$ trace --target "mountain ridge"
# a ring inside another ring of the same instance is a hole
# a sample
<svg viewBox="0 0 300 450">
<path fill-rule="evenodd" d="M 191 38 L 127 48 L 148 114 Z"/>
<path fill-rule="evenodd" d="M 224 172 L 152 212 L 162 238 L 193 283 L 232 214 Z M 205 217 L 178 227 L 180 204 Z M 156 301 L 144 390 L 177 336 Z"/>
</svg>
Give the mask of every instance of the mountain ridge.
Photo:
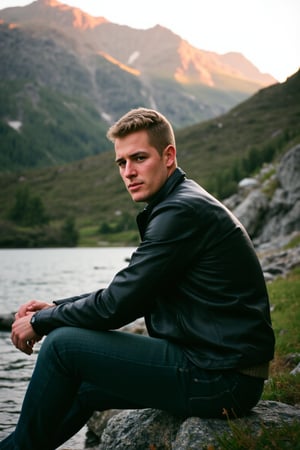
<svg viewBox="0 0 300 450">
<path fill-rule="evenodd" d="M 88 28 L 93 28 L 102 23 L 109 22 L 103 17 L 94 17 L 83 11 L 79 8 L 73 7 L 56 0 L 37 0 L 24 7 L 11 7 L 3 9 L 5 15 L 5 10 L 11 18 L 10 21 L 14 22 L 15 20 L 17 23 L 20 16 L 26 21 L 31 22 L 37 19 L 42 22 L 47 19 L 46 14 L 49 20 L 54 19 L 59 20 L 60 16 L 56 11 L 64 13 L 64 20 L 62 24 L 66 26 L 71 20 L 71 24 L 76 28 L 84 30 Z M 48 16 L 50 11 L 50 17 Z"/>
<path fill-rule="evenodd" d="M 140 30 L 112 23 L 103 17 L 94 18 L 78 9 L 66 5 L 56 0 L 37 0 L 27 6 L 0 10 L 0 128 L 2 143 L 0 154 L 0 171 L 7 171 L 61 164 L 106 151 L 108 147 L 104 129 L 131 108 L 142 106 L 158 109 L 169 118 L 176 129 L 201 122 L 224 113 L 269 83 L 276 82 L 273 78 L 265 79 L 250 61 L 237 54 L 219 56 L 215 53 L 197 49 L 168 29 L 158 25 L 147 30 Z M 246 71 L 253 73 L 247 78 Z"/>
<path fill-rule="evenodd" d="M 202 65 L 208 64 L 211 69 L 215 69 L 217 60 L 220 57 L 223 61 L 224 66 L 223 70 L 230 70 L 230 57 L 212 52 L 201 50 L 194 47 L 170 30 L 160 25 L 144 30 L 135 29 L 127 26 L 114 24 L 103 17 L 94 17 L 77 8 L 66 5 L 56 0 L 36 0 L 36 1 L 22 8 L 8 8 L 0 10 L 0 14 L 7 20 L 16 24 L 29 24 L 35 22 L 49 26 L 54 19 L 56 26 L 61 26 L 69 30 L 81 31 L 80 39 L 85 35 L 88 42 L 96 46 L 108 45 L 106 34 L 112 35 L 110 28 L 116 33 L 118 29 L 118 39 L 109 39 L 115 46 L 116 40 L 118 40 L 121 45 L 124 41 L 125 33 L 131 32 L 134 36 L 134 46 L 145 41 L 152 45 L 152 41 L 158 39 L 161 43 L 166 37 L 166 43 L 170 41 L 171 35 L 176 36 L 177 46 L 184 45 L 186 52 L 188 48 L 192 54 L 189 59 L 189 63 L 193 64 L 197 68 L 195 62 L 195 54 L 201 61 Z M 249 68 L 251 65 L 250 80 L 257 82 L 259 78 L 262 87 L 277 81 L 275 78 L 268 74 L 263 74 L 248 60 Z M 245 67 L 244 63 L 246 59 L 242 54 L 235 52 L 235 60 L 234 69 L 238 70 L 239 63 L 237 61 L 240 56 L 242 62 L 241 67 Z M 121 55 L 115 47 L 111 50 L 117 54 L 110 53 L 116 58 L 120 58 L 121 62 L 126 63 L 122 58 L 124 57 L 124 48 L 122 48 Z M 239 68 L 239 76 L 249 79 L 246 73 L 241 72 L 241 68 Z M 130 40 L 128 36 L 125 40 L 126 46 L 130 45 Z M 100 42 L 95 44 L 95 35 Z M 106 30 L 103 33 L 103 24 Z M 155 44 L 153 48 L 158 48 Z M 145 35 L 145 39 L 141 38 Z"/>
</svg>

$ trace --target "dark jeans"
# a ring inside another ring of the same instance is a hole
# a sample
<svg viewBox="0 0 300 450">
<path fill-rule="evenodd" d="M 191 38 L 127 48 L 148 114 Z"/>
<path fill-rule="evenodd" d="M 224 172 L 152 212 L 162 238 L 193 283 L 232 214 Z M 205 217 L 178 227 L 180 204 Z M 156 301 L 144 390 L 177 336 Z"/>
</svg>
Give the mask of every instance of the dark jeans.
<svg viewBox="0 0 300 450">
<path fill-rule="evenodd" d="M 187 358 L 179 347 L 165 340 L 115 331 L 101 332 L 69 327 L 64 327 L 51 332 L 42 344 L 37 361 L 24 401 L 20 417 L 15 431 L 10 436 L 0 443 L 0 450 L 53 450 L 74 435 L 86 422 L 94 410 L 152 408 L 164 410 L 179 416 L 224 417 L 223 408 L 237 416 L 247 413 L 259 400 L 263 387 L 263 380 L 242 375 L 234 371 L 210 371 L 197 368 Z"/>
</svg>

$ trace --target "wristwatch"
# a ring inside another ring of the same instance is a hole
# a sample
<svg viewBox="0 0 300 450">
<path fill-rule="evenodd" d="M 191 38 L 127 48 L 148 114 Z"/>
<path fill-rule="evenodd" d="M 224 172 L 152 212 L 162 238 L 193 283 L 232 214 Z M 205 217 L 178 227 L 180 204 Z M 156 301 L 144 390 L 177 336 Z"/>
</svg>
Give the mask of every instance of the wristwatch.
<svg viewBox="0 0 300 450">
<path fill-rule="evenodd" d="M 32 316 L 30 320 L 30 323 L 34 329 L 34 325 L 36 321 L 36 314 L 32 315 Z"/>
</svg>

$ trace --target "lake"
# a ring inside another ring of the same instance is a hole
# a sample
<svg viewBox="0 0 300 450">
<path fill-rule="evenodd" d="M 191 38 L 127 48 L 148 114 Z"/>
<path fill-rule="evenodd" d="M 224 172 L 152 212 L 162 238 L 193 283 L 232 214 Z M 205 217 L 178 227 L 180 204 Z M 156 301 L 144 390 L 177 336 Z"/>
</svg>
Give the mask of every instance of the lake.
<svg viewBox="0 0 300 450">
<path fill-rule="evenodd" d="M 135 248 L 124 247 L 120 248 L 98 248 L 18 249 L 0 250 L 0 315 L 16 311 L 21 304 L 32 299 L 49 301 L 93 291 L 107 286 L 117 271 L 127 265 L 126 259 L 132 254 Z M 0 440 L 7 436 L 14 428 L 17 421 L 25 391 L 34 366 L 40 344 L 37 344 L 33 355 L 28 356 L 19 351 L 11 344 L 9 332 L 0 332 Z M 84 446 L 85 429 L 84 429 L 62 447 L 74 450 L 82 450 Z"/>
</svg>

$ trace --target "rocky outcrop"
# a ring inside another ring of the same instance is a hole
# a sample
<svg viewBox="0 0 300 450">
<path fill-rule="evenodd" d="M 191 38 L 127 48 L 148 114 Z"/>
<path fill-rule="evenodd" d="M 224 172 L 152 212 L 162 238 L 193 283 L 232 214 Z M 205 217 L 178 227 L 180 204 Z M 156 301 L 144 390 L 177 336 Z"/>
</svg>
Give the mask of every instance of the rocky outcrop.
<svg viewBox="0 0 300 450">
<path fill-rule="evenodd" d="M 286 242 L 287 237 L 296 232 L 300 233 L 300 143 L 287 152 L 283 157 L 277 166 L 272 165 L 264 167 L 256 178 L 242 180 L 239 184 L 239 192 L 224 201 L 225 205 L 238 217 L 243 224 L 254 241 L 255 245 L 259 248 L 261 245 L 273 243 L 277 249 Z"/>
<path fill-rule="evenodd" d="M 256 178 L 247 178 L 240 181 L 238 192 L 223 202 L 238 217 L 249 233 L 254 243 L 267 281 L 271 281 L 280 276 L 286 276 L 289 271 L 300 264 L 300 245 L 287 248 L 290 243 L 300 235 L 300 144 L 289 150 L 277 165 L 272 164 L 263 168 Z"/>
<path fill-rule="evenodd" d="M 257 188 L 255 188 L 249 192 L 245 199 L 234 209 L 234 213 L 239 219 L 243 224 L 246 228 L 250 236 L 254 236 L 260 228 L 265 216 L 269 206 L 269 202 L 267 196 Z M 242 189 L 245 191 L 245 188 Z"/>
<path fill-rule="evenodd" d="M 262 243 L 266 242 L 275 237 L 287 235 L 296 230 L 300 231 L 300 144 L 289 151 L 282 159 L 276 171 L 276 177 L 278 186 L 273 195 L 265 218 L 265 222 L 260 232 L 258 237 Z"/>
<path fill-rule="evenodd" d="M 248 417 L 232 421 L 216 419 L 204 419 L 193 417 L 182 419 L 161 411 L 151 409 L 119 411 L 113 410 L 108 414 L 96 412 L 87 425 L 99 438 L 101 442 L 93 449 L 102 450 L 139 450 L 143 449 L 168 450 L 195 450 L 213 448 L 218 448 L 219 438 L 225 434 L 232 434 L 232 424 L 254 435 L 259 433 L 263 427 L 280 427 L 284 424 L 296 421 L 300 423 L 300 408 L 273 401 L 261 401 Z"/>
</svg>

